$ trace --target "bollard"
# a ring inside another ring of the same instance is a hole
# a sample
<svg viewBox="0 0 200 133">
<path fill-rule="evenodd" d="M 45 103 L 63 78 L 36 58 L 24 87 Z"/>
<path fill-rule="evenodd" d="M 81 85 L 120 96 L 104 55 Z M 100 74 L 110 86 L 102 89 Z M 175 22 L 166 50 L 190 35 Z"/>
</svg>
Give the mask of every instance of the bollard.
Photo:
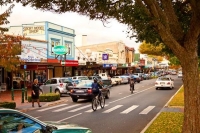
<svg viewBox="0 0 200 133">
<path fill-rule="evenodd" d="M 12 86 L 11 91 L 11 98 L 14 102 L 14 90 Z"/>
<path fill-rule="evenodd" d="M 27 97 L 27 90 L 28 92 L 27 87 L 25 87 L 25 100 L 29 99 Z"/>
<path fill-rule="evenodd" d="M 24 103 L 24 88 L 22 88 L 22 103 Z"/>
<path fill-rule="evenodd" d="M 52 86 L 50 86 L 50 93 L 52 93 Z"/>
</svg>

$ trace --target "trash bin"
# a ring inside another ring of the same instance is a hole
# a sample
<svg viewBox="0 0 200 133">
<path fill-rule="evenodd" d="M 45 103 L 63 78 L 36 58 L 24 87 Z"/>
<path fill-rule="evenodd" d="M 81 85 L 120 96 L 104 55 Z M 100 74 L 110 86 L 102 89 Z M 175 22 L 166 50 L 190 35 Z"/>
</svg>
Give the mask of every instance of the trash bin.
<svg viewBox="0 0 200 133">
<path fill-rule="evenodd" d="M 1 85 L 0 89 L 1 87 L 0 91 L 6 91 L 7 90 L 7 86 L 6 83 L 1 83 Z"/>
</svg>

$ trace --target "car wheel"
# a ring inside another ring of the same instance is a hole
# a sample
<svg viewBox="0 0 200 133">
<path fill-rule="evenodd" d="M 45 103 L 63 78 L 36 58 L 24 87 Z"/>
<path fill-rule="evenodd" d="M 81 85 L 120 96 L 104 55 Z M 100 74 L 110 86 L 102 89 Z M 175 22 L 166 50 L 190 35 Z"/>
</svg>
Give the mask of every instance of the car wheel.
<svg viewBox="0 0 200 133">
<path fill-rule="evenodd" d="M 39 95 L 43 94 L 43 92 L 40 88 L 39 93 Z"/>
<path fill-rule="evenodd" d="M 111 98 L 110 97 L 110 91 L 108 91 L 105 97 L 107 99 Z"/>
<path fill-rule="evenodd" d="M 73 103 L 74 102 L 77 102 L 79 100 L 75 98 L 72 98 Z"/>
<path fill-rule="evenodd" d="M 57 89 L 56 88 L 55 93 L 60 95 L 61 97 L 61 94 L 59 90 Z"/>
<path fill-rule="evenodd" d="M 140 83 L 140 81 L 137 81 L 137 83 Z"/>
<path fill-rule="evenodd" d="M 158 90 L 158 87 L 154 88 L 157 90 Z"/>
</svg>

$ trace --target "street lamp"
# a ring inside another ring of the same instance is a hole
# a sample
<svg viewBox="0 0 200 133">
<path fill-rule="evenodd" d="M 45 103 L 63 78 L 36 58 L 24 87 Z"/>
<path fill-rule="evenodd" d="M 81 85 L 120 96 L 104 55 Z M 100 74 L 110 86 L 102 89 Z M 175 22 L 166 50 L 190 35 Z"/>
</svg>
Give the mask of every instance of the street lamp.
<svg viewBox="0 0 200 133">
<path fill-rule="evenodd" d="M 155 75 L 155 61 L 157 61 L 157 59 L 155 58 L 151 59 L 154 61 L 154 77 Z"/>
</svg>

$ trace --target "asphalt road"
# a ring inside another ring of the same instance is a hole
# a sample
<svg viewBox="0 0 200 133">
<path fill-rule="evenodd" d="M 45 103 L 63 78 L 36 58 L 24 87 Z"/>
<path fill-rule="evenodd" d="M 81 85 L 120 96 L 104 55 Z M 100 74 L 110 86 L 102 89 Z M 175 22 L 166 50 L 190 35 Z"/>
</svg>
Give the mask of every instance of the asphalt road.
<svg viewBox="0 0 200 133">
<path fill-rule="evenodd" d="M 80 100 L 74 104 L 69 96 L 61 97 L 69 100 L 65 103 L 61 104 L 50 107 L 39 108 L 28 112 L 27 113 L 43 121 L 51 121 L 72 123 L 91 128 L 94 133 L 140 133 L 149 122 L 150 122 L 182 85 L 182 80 L 176 76 L 171 76 L 174 80 L 175 89 L 171 90 L 156 90 L 154 86 L 155 79 L 148 80 L 144 80 L 141 82 L 135 84 L 135 90 L 134 94 L 130 94 L 129 85 L 127 84 L 123 85 L 115 86 L 111 88 L 111 94 L 110 99 L 106 99 L 106 107 L 103 109 L 99 108 L 97 111 L 93 112 L 91 108 L 91 102 L 86 100 Z"/>
</svg>

